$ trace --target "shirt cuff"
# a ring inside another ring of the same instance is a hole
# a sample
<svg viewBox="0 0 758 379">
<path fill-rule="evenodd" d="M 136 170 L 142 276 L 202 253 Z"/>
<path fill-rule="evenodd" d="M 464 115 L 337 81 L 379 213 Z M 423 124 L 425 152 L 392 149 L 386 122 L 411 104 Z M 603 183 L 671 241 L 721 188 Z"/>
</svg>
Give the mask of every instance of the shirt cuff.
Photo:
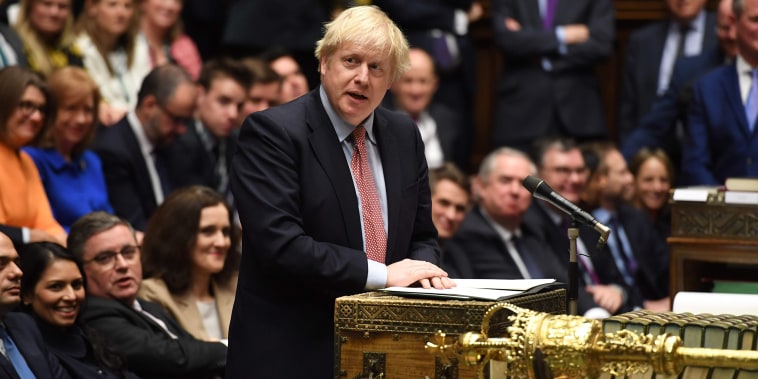
<svg viewBox="0 0 758 379">
<path fill-rule="evenodd" d="M 558 52 L 562 55 L 566 55 L 568 52 L 567 45 L 565 41 L 565 34 L 563 26 L 557 26 L 555 29 L 556 37 L 559 43 L 558 50 Z"/>
<path fill-rule="evenodd" d="M 458 35 L 462 36 L 467 34 L 468 30 L 469 23 L 468 16 L 467 12 L 457 8 L 454 12 L 454 32 Z"/>
<path fill-rule="evenodd" d="M 385 288 L 387 283 L 387 266 L 383 264 L 369 259 L 368 262 L 368 273 L 366 282 L 365 289 L 370 290 Z"/>
<path fill-rule="evenodd" d="M 22 229 L 21 227 L 22 237 L 22 241 L 24 244 L 28 244 L 30 239 L 30 232 L 29 228 L 25 227 L 23 227 Z"/>
</svg>

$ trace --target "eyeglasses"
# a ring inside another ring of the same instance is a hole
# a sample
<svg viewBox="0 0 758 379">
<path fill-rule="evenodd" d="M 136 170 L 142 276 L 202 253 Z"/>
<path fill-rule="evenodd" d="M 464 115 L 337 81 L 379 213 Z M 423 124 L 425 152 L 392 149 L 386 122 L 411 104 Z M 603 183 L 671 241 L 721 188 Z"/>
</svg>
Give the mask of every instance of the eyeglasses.
<svg viewBox="0 0 758 379">
<path fill-rule="evenodd" d="M 133 260 L 137 257 L 140 250 L 138 246 L 129 245 L 124 247 L 119 251 L 105 251 L 100 253 L 93 258 L 89 260 L 84 261 L 85 264 L 95 263 L 96 265 L 105 270 L 112 268 L 115 264 L 117 256 L 120 255 L 124 260 L 129 262 Z"/>
<path fill-rule="evenodd" d="M 20 101 L 17 107 L 21 112 L 24 116 L 28 116 L 32 115 L 35 111 L 39 112 L 41 116 L 45 116 L 46 112 L 46 104 L 37 104 L 33 102 L 24 100 L 25 101 Z"/>
<path fill-rule="evenodd" d="M 558 166 L 547 169 L 554 172 L 560 176 L 567 177 L 571 175 L 571 174 L 575 174 L 579 176 L 585 176 L 589 173 L 587 167 L 577 167 L 573 168 L 564 166 Z"/>
<path fill-rule="evenodd" d="M 166 108 L 163 104 L 157 103 L 162 112 L 170 119 L 173 125 L 185 125 L 185 126 L 189 125 L 193 122 L 193 118 L 191 117 L 177 115 Z"/>
</svg>

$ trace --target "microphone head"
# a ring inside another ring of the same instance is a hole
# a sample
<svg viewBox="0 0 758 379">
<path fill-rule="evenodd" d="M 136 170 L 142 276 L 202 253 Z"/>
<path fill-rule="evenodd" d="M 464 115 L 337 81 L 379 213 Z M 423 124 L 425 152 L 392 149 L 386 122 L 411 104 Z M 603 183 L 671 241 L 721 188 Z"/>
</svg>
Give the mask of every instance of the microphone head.
<svg viewBox="0 0 758 379">
<path fill-rule="evenodd" d="M 540 184 L 544 183 L 544 181 L 543 180 L 539 178 L 534 176 L 529 175 L 524 178 L 522 184 L 530 193 L 534 194 Z"/>
</svg>

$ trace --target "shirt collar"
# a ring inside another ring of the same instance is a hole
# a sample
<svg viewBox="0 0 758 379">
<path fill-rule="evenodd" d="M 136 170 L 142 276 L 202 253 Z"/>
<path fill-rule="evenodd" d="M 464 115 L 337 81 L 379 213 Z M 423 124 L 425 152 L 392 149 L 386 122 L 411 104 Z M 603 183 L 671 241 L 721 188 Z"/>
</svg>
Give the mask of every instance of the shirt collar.
<svg viewBox="0 0 758 379">
<path fill-rule="evenodd" d="M 612 216 L 614 215 L 614 212 L 612 212 L 606 209 L 601 207 L 596 209 L 591 212 L 597 221 L 601 223 L 601 224 L 608 225 Z"/>
<path fill-rule="evenodd" d="M 332 124 L 340 142 L 340 143 L 344 142 L 347 137 L 350 136 L 357 125 L 353 125 L 347 122 L 338 115 L 329 101 L 323 86 L 321 84 L 319 91 L 321 102 Z M 374 117 L 374 112 L 372 112 L 366 120 L 362 124 L 365 128 L 367 132 L 369 140 L 374 144 L 376 144 L 376 140 L 373 133 Z"/>
<path fill-rule="evenodd" d="M 145 133 L 142 125 L 139 119 L 134 111 L 130 111 L 127 115 L 127 119 L 131 128 L 135 135 L 137 139 L 141 149 L 144 153 L 151 154 L 153 153 L 154 147 L 151 141 L 147 137 Z"/>
</svg>

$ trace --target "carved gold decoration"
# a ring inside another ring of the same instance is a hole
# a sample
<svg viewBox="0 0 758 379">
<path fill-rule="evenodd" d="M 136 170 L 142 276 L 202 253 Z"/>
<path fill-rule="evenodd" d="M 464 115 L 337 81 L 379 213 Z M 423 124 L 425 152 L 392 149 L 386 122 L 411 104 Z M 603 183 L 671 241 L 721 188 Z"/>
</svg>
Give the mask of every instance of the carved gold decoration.
<svg viewBox="0 0 758 379">
<path fill-rule="evenodd" d="M 444 332 L 438 332 L 433 341 L 427 342 L 426 351 L 446 359 L 457 357 L 468 365 L 477 365 L 481 366 L 480 377 L 484 377 L 484 366 L 490 361 L 501 361 L 505 363 L 505 375 L 516 378 L 560 377 L 565 378 L 594 378 L 603 373 L 619 376 L 643 373 L 652 368 L 656 374 L 675 375 L 681 372 L 685 366 L 719 367 L 758 370 L 758 351 L 692 348 L 683 347 L 680 337 L 667 334 L 656 336 L 644 335 L 628 330 L 604 334 L 600 322 L 578 316 L 554 315 L 524 309 L 508 303 L 498 303 L 489 308 L 485 314 L 479 333 L 469 332 L 463 335 L 456 341 L 450 341 Z M 504 310 L 512 312 L 508 317 L 510 323 L 503 337 L 488 337 L 489 323 L 494 316 Z"/>
</svg>

